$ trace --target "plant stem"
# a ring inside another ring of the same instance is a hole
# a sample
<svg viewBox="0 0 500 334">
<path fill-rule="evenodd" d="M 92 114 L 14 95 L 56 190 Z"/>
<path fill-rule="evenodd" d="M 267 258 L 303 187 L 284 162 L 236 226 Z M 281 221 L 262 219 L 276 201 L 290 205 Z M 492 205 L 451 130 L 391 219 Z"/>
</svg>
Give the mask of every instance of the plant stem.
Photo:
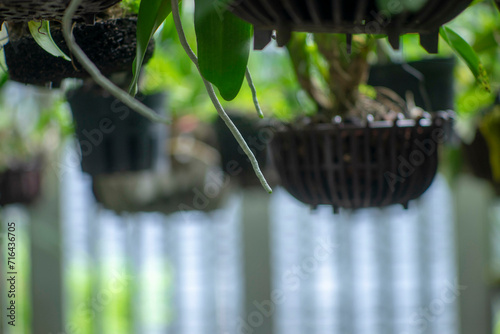
<svg viewBox="0 0 500 334">
<path fill-rule="evenodd" d="M 251 90 L 254 104 L 257 111 L 259 117 L 263 119 L 264 117 L 264 115 L 261 108 L 258 100 L 257 93 L 255 86 L 253 83 L 252 77 L 250 72 L 248 68 L 247 67 L 246 74 L 246 79 Z"/>
<path fill-rule="evenodd" d="M 172 13 L 174 21 L 179 37 L 180 42 L 188 56 L 195 65 L 200 73 L 206 88 L 209 96 L 219 115 L 228 127 L 239 144 L 249 159 L 257 176 L 265 190 L 272 194 L 272 190 L 267 182 L 252 151 L 247 144 L 239 131 L 229 117 L 222 106 L 211 83 L 209 82 L 203 77 L 199 68 L 198 59 L 188 43 L 183 29 L 179 11 L 179 5 L 178 0 L 171 0 L 172 8 Z"/>
<path fill-rule="evenodd" d="M 170 121 L 158 115 L 153 111 L 121 89 L 104 76 L 78 45 L 74 38 L 72 30 L 72 18 L 83 0 L 72 0 L 65 12 L 62 23 L 63 23 L 63 35 L 68 47 L 72 53 L 81 64 L 85 70 L 89 73 L 95 82 L 127 106 L 147 118 L 154 122 L 170 124 Z"/>
</svg>

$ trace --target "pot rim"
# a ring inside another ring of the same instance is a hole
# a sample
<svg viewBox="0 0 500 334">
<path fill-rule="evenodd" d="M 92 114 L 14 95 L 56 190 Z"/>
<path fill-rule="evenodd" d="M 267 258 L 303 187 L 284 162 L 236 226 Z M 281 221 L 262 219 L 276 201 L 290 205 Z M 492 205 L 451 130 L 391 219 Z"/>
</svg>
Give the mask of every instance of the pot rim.
<svg viewBox="0 0 500 334">
<path fill-rule="evenodd" d="M 341 130 L 346 131 L 354 131 L 367 129 L 389 129 L 393 127 L 402 128 L 411 128 L 418 126 L 425 128 L 429 128 L 433 126 L 441 127 L 453 119 L 449 112 L 446 112 L 431 118 L 407 119 L 399 119 L 392 121 L 365 121 L 363 125 L 351 123 L 339 122 L 312 124 L 305 125 L 301 128 L 297 128 L 293 126 L 293 123 L 283 124 L 278 128 L 276 130 L 277 133 L 293 132 L 328 132 Z"/>
</svg>

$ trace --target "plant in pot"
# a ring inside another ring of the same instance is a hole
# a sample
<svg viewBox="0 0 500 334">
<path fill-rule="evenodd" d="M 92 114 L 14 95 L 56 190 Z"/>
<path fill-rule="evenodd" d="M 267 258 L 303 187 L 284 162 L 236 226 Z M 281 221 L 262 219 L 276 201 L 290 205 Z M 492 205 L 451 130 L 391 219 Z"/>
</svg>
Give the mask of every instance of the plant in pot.
<svg viewBox="0 0 500 334">
<path fill-rule="evenodd" d="M 7 21 L 8 41 L 4 47 L 5 61 L 11 80 L 29 84 L 44 86 L 59 87 L 64 78 L 87 78 L 91 76 L 72 55 L 64 39 L 60 23 L 55 19 L 43 15 L 39 17 L 28 17 L 22 20 Z M 136 31 L 137 19 L 132 7 L 126 2 L 112 7 L 105 11 L 101 11 L 91 14 L 97 18 L 92 20 L 92 24 L 82 22 L 81 15 L 76 14 L 72 32 L 76 41 L 82 48 L 91 61 L 95 64 L 102 74 L 108 76 L 114 73 L 129 71 L 134 59 L 134 54 L 136 47 Z M 147 47 L 146 60 L 151 57 L 153 48 L 152 44 Z M 108 5 L 119 1 L 108 1 Z M 95 5 L 95 9 L 103 8 Z M 58 1 L 62 5 L 63 1 Z"/>
<path fill-rule="evenodd" d="M 2 114 L 0 112 L 0 205 L 17 204 L 32 204 L 41 193 L 41 176 L 45 158 L 54 156 L 62 140 L 71 133 L 72 129 L 66 108 L 61 97 L 45 91 L 22 87 L 18 85 L 8 84 L 2 88 L 1 95 Z"/>
<path fill-rule="evenodd" d="M 317 105 L 317 110 L 313 115 L 279 128 L 271 145 L 272 154 L 284 187 L 296 198 L 314 207 L 323 204 L 331 205 L 336 212 L 341 208 L 353 209 L 401 204 L 406 207 L 409 201 L 419 197 L 430 185 L 436 173 L 438 160 L 438 146 L 447 134 L 450 116 L 446 112 L 431 115 L 418 108 L 410 108 L 407 102 L 386 88 L 362 89 L 368 77 L 368 57 L 375 43 L 374 37 L 357 37 L 352 40 L 353 52 L 349 56 L 342 47 L 346 41 L 344 36 L 321 34 L 292 34 L 288 47 L 299 83 Z"/>
</svg>

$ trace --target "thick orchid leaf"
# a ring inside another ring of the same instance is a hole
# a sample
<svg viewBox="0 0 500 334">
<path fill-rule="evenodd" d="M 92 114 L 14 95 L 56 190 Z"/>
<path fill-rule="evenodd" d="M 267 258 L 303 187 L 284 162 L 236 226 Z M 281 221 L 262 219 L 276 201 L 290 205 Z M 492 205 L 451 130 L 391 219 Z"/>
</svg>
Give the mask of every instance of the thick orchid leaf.
<svg viewBox="0 0 500 334">
<path fill-rule="evenodd" d="M 44 21 L 40 22 L 30 21 L 28 24 L 30 32 L 36 43 L 43 49 L 50 54 L 56 57 L 60 57 L 68 61 L 71 61 L 71 58 L 66 55 L 59 47 L 54 41 L 51 35 L 50 29 L 50 25 L 49 21 Z"/>
<path fill-rule="evenodd" d="M 141 70 L 148 47 L 149 44 L 155 33 L 171 12 L 171 0 L 144 0 L 146 1 L 141 1 L 139 10 L 137 26 L 137 52 L 133 67 L 133 80 L 130 87 L 130 93 L 135 96 L 138 90 L 137 86 Z"/>
<path fill-rule="evenodd" d="M 250 24 L 238 18 L 225 8 L 225 1 L 217 0 L 195 0 L 195 27 L 198 51 L 198 55 L 200 70 L 204 78 L 216 86 L 219 90 L 221 95 L 224 99 L 229 101 L 234 99 L 238 94 L 244 81 L 249 58 L 253 28 Z"/>
<path fill-rule="evenodd" d="M 440 30 L 440 35 L 452 49 L 467 65 L 479 83 L 486 91 L 490 92 L 490 84 L 488 75 L 476 52 L 474 50 L 463 38 L 454 31 L 448 27 L 442 27 Z"/>
</svg>

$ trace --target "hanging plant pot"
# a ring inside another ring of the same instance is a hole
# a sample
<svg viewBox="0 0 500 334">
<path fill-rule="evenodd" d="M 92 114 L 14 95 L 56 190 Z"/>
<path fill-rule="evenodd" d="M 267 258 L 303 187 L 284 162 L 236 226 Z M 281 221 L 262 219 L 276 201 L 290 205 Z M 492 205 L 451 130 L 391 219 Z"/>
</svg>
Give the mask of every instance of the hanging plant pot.
<svg viewBox="0 0 500 334">
<path fill-rule="evenodd" d="M 255 175 L 252 165 L 229 129 L 221 118 L 217 118 L 215 125 L 218 141 L 219 151 L 221 155 L 221 164 L 223 169 L 230 178 L 237 181 L 239 185 L 245 188 L 261 186 L 260 182 Z M 253 152 L 258 162 L 266 177 L 266 180 L 272 184 L 276 181 L 276 177 L 273 173 L 273 169 L 269 165 L 267 145 L 271 140 L 275 132 L 269 127 L 262 126 L 258 120 L 235 113 L 231 113 L 230 117 Z"/>
<path fill-rule="evenodd" d="M 76 132 L 81 150 L 82 159 L 81 163 L 83 171 L 91 175 L 108 174 L 118 172 L 137 171 L 150 169 L 154 167 L 158 159 L 160 147 L 166 135 L 166 128 L 162 125 L 151 121 L 127 107 L 99 87 L 91 85 L 83 87 L 68 94 L 68 98 L 76 125 Z M 165 97 L 162 93 L 148 96 L 137 96 L 143 103 L 158 112 L 165 112 Z"/>
<path fill-rule="evenodd" d="M 476 132 L 474 139 L 470 144 L 463 144 L 462 149 L 464 153 L 465 160 L 466 160 L 472 174 L 478 178 L 488 181 L 493 187 L 497 195 L 500 196 L 500 183 L 494 181 L 492 168 L 490 162 L 490 151 L 487 143 L 484 137 L 478 129 Z"/>
<path fill-rule="evenodd" d="M 160 212 L 166 214 L 177 212 L 203 211 L 208 212 L 219 208 L 230 188 L 229 183 L 224 174 L 220 169 L 220 156 L 215 148 L 200 140 L 190 136 L 178 136 L 170 139 L 170 146 L 168 154 L 169 167 L 164 169 L 140 172 L 117 173 L 93 176 L 93 192 L 98 202 L 108 209 L 118 213 L 127 212 Z M 211 129 L 206 128 L 202 131 L 206 133 Z"/>
<path fill-rule="evenodd" d="M 40 161 L 27 164 L 18 164 L 0 173 L 0 206 L 12 204 L 31 204 L 37 199 L 40 193 L 41 175 Z"/>
<path fill-rule="evenodd" d="M 423 6 L 412 11 L 404 11 L 405 4 L 401 2 L 389 2 L 389 8 L 378 7 L 385 1 L 367 0 L 355 0 L 351 1 L 331 0 L 234 0 L 230 5 L 231 10 L 238 16 L 254 25 L 257 33 L 257 48 L 262 48 L 271 41 L 271 34 L 267 32 L 264 37 L 258 33 L 277 29 L 279 46 L 287 44 L 291 31 L 326 33 L 362 34 L 387 34 L 394 48 L 399 48 L 399 36 L 408 33 L 421 33 L 421 43 L 429 52 L 437 53 L 437 48 L 439 27 L 455 17 L 468 7 L 472 0 L 427 0 Z"/>
<path fill-rule="evenodd" d="M 114 73 L 130 71 L 136 54 L 136 32 L 137 20 L 133 18 L 124 18 L 126 19 L 109 20 L 97 23 L 91 26 L 81 23 L 75 25 L 73 33 L 78 44 L 104 75 L 108 76 Z M 88 78 L 89 75 L 78 62 L 72 62 L 52 56 L 40 47 L 30 34 L 11 40 L 5 47 L 5 56 L 9 71 L 10 79 L 18 82 L 43 86 L 51 82 L 55 86 L 59 86 L 61 81 L 66 78 Z M 52 32 L 53 39 L 66 54 L 70 54 L 69 50 L 65 43 L 61 30 L 53 27 Z M 146 57 L 146 61 L 151 58 L 154 48 L 154 44 L 150 44 Z"/>
<path fill-rule="evenodd" d="M 500 196 L 500 183 L 497 176 L 496 179 L 493 164 L 498 161 L 498 150 L 497 152 L 491 147 L 492 142 L 489 143 L 482 131 L 484 127 L 481 128 L 481 123 L 486 122 L 493 122 L 490 124 L 486 124 L 492 128 L 485 130 L 494 132 L 488 134 L 495 135 L 498 140 L 498 134 L 500 129 L 498 119 L 495 119 L 495 114 L 498 115 L 500 106 L 500 93 L 498 93 L 495 102 L 490 106 L 481 111 L 481 119 L 479 127 L 476 131 L 474 139 L 470 144 L 462 144 L 465 159 L 473 174 L 477 177 L 488 181 L 492 185 L 498 196 Z"/>
<path fill-rule="evenodd" d="M 456 62 L 455 58 L 441 58 L 410 62 L 406 64 L 393 64 L 375 65 L 371 67 L 369 76 L 368 85 L 386 87 L 392 90 L 400 96 L 405 97 L 408 91 L 412 92 L 416 105 L 428 111 L 454 110 L 454 70 Z"/>
<path fill-rule="evenodd" d="M 61 20 L 71 0 L 0 0 L 0 22 L 8 21 L 17 22 L 27 22 L 33 20 Z M 92 22 L 94 16 L 122 0 L 83 0 L 74 17 L 75 20 L 82 19 Z"/>
<path fill-rule="evenodd" d="M 431 184 L 437 171 L 438 159 L 438 145 L 446 137 L 449 120 L 444 116 L 431 119 L 409 120 L 401 120 L 394 122 L 378 121 L 369 123 L 364 127 L 344 123 L 336 124 L 318 124 L 302 129 L 285 128 L 278 131 L 271 143 L 271 152 L 283 186 L 296 198 L 314 208 L 322 204 L 331 205 L 337 213 L 339 208 L 354 209 L 389 206 L 395 204 L 401 204 L 406 207 L 409 201 L 417 198 L 425 192 Z"/>
</svg>

